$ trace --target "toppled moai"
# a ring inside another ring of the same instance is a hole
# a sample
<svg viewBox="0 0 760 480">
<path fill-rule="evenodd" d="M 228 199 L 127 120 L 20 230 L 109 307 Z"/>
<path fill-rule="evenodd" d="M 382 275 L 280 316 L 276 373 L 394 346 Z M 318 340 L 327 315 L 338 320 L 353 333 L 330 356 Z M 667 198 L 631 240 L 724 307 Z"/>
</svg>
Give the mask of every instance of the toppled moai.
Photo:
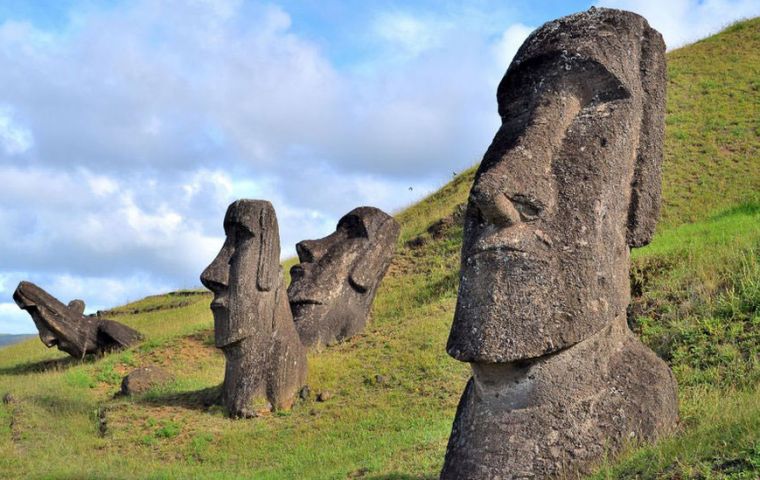
<svg viewBox="0 0 760 480">
<path fill-rule="evenodd" d="M 335 232 L 321 239 L 300 241 L 296 246 L 300 264 L 291 267 L 291 283 L 288 289 L 289 301 L 299 335 L 305 346 L 328 345 L 353 336 L 365 328 L 370 309 L 378 287 L 390 265 L 400 230 L 399 224 L 393 217 L 374 207 L 360 207 L 351 211 L 340 219 Z"/>
<path fill-rule="evenodd" d="M 477 172 L 466 210 L 458 300 L 447 349 L 452 358 L 471 364 L 473 374 L 460 401 L 446 453 L 441 479 L 541 479 L 586 472 L 597 462 L 629 441 L 650 441 L 671 430 L 677 420 L 677 388 L 671 370 L 628 329 L 625 310 L 630 301 L 629 250 L 649 243 L 659 214 L 666 81 L 665 48 L 661 35 L 640 16 L 623 10 L 593 9 L 547 23 L 530 35 L 519 50 L 499 86 L 497 96 L 502 123 Z"/>
<path fill-rule="evenodd" d="M 12 296 L 18 306 L 30 314 L 38 330 L 41 341 L 49 348 L 55 346 L 73 357 L 82 359 L 86 354 L 98 354 L 130 346 L 141 340 L 142 336 L 139 332 L 118 322 L 93 316 L 84 316 L 85 304 L 83 300 L 72 300 L 67 306 L 41 288 L 31 282 L 21 281 Z"/>
<path fill-rule="evenodd" d="M 278 225 L 274 209 L 269 202 L 260 200 L 238 200 L 228 207 L 224 221 L 226 240 L 217 256 L 201 275 L 201 283 L 214 293 L 211 309 L 214 317 L 215 343 L 224 353 L 226 360 L 222 397 L 222 402 L 232 417 L 252 417 L 257 413 L 252 403 L 256 400 L 266 398 L 275 410 L 287 409 L 291 407 L 299 390 L 305 383 L 307 368 L 305 350 L 298 337 L 290 310 L 280 262 L 280 249 Z"/>
</svg>

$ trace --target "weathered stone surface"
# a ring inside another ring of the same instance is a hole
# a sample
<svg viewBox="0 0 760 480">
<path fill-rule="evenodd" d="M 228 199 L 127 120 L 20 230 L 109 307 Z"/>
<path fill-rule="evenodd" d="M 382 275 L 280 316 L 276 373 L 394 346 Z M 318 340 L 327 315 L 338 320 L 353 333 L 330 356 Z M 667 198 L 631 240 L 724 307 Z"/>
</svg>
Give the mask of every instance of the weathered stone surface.
<svg viewBox="0 0 760 480">
<path fill-rule="evenodd" d="M 142 394 L 154 387 L 163 385 L 173 380 L 173 374 L 160 367 L 152 366 L 137 368 L 124 377 L 121 384 L 121 389 L 120 393 L 123 395 L 137 395 Z"/>
<path fill-rule="evenodd" d="M 215 294 L 211 306 L 214 317 L 216 346 L 224 351 L 226 362 L 222 401 L 232 417 L 251 417 L 257 414 L 251 402 L 265 397 L 274 409 L 287 409 L 291 407 L 298 392 L 305 383 L 307 368 L 305 350 L 298 337 L 289 306 L 279 259 L 280 254 L 279 233 L 275 212 L 270 202 L 258 200 L 238 200 L 229 206 L 224 221 L 226 240 L 217 256 L 201 275 L 201 282 Z"/>
<path fill-rule="evenodd" d="M 671 429 L 677 419 L 677 395 L 674 378 L 663 362 L 628 330 L 625 317 L 621 316 L 612 324 L 571 348 L 531 361 L 510 363 L 472 364 L 473 374 L 460 401 L 447 450 L 441 479 L 475 480 L 496 478 L 511 479 L 573 478 L 575 473 L 585 473 L 607 453 L 613 453 L 626 441 L 650 440 Z"/>
<path fill-rule="evenodd" d="M 340 219 L 335 232 L 319 240 L 304 240 L 296 245 L 300 263 L 291 268 L 291 283 L 288 289 L 289 301 L 299 335 L 305 346 L 327 345 L 352 336 L 363 330 L 378 287 L 390 264 L 400 230 L 397 221 L 379 209 L 371 207 L 360 207 L 353 210 Z"/>
<path fill-rule="evenodd" d="M 14 300 L 19 307 L 30 314 L 38 330 L 41 341 L 49 348 L 54 346 L 76 358 L 81 358 L 90 353 L 100 353 L 133 345 L 142 339 L 141 334 L 135 330 L 117 322 L 92 316 L 83 316 L 85 305 L 82 300 L 73 300 L 67 306 L 33 283 L 21 281 L 13 295 Z"/>
<path fill-rule="evenodd" d="M 535 357 L 570 346 L 602 328 L 609 320 L 623 313 L 630 299 L 628 281 L 629 246 L 639 246 L 651 238 L 658 213 L 664 117 L 665 83 L 664 44 L 659 34 L 636 14 L 606 9 L 598 9 L 553 21 L 531 34 L 519 51 L 498 88 L 499 113 L 504 121 L 483 159 L 472 188 L 465 221 L 460 294 L 447 351 L 461 361 L 503 362 Z"/>
<path fill-rule="evenodd" d="M 636 14 L 617 10 L 593 9 L 548 23 L 531 34 L 516 55 L 500 85 L 497 95 L 502 123 L 477 172 L 465 215 L 459 296 L 447 350 L 456 359 L 472 363 L 473 376 L 460 402 L 441 477 L 445 479 L 487 479 L 550 478 L 587 469 L 608 450 L 612 452 L 629 436 L 648 441 L 671 429 L 677 417 L 676 385 L 669 368 L 631 334 L 624 320 L 631 293 L 628 281 L 630 248 L 647 244 L 653 233 L 659 210 L 665 99 L 665 49 L 661 36 Z"/>
</svg>

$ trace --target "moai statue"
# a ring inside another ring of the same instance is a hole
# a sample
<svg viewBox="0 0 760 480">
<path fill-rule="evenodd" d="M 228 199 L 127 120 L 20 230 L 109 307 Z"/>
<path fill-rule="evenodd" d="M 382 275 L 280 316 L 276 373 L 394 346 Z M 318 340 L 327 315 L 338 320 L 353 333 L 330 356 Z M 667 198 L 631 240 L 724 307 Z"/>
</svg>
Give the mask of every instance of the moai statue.
<svg viewBox="0 0 760 480">
<path fill-rule="evenodd" d="M 139 332 L 118 322 L 97 317 L 84 315 L 85 303 L 81 300 L 72 300 L 67 306 L 33 283 L 21 281 L 12 296 L 18 306 L 30 314 L 38 330 L 41 341 L 49 348 L 55 346 L 73 357 L 82 359 L 86 354 L 96 354 L 127 347 L 139 341 L 143 338 Z"/>
<path fill-rule="evenodd" d="M 214 293 L 211 309 L 214 317 L 215 343 L 224 353 L 226 362 L 222 401 L 232 417 L 251 417 L 256 415 L 254 400 L 266 398 L 274 410 L 290 409 L 299 390 L 305 383 L 307 368 L 305 349 L 300 342 L 289 307 L 279 258 L 280 252 L 278 225 L 274 209 L 269 202 L 260 200 L 238 200 L 228 207 L 224 221 L 226 240 L 219 253 L 201 275 L 201 283 Z"/>
<path fill-rule="evenodd" d="M 548 23 L 531 34 L 519 50 L 498 88 L 497 96 L 502 123 L 477 172 L 466 212 L 458 300 L 447 349 L 452 358 L 471 364 L 473 374 L 460 401 L 446 453 L 441 479 L 541 479 L 586 472 L 607 453 L 612 453 L 627 441 L 648 441 L 671 429 L 677 420 L 677 383 L 667 365 L 634 336 L 626 324 L 626 308 L 630 301 L 629 250 L 649 243 L 659 213 L 666 82 L 665 47 L 661 36 L 641 16 L 620 10 L 593 9 Z"/>
<path fill-rule="evenodd" d="M 389 215 L 374 207 L 360 207 L 351 211 L 340 219 L 335 232 L 319 240 L 305 240 L 298 243 L 296 249 L 301 263 L 291 268 L 291 283 L 288 289 L 289 301 L 299 335 L 304 345 L 309 346 L 328 345 L 355 335 L 364 329 L 377 289 L 391 262 L 400 230 L 398 222 Z"/>
</svg>

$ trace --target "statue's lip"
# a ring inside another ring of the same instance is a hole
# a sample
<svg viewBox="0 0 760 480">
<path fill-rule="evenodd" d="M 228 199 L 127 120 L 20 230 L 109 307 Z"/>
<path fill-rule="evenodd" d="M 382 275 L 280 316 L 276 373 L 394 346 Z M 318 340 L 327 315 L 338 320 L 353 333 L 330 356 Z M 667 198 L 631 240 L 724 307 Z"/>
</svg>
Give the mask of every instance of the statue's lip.
<svg viewBox="0 0 760 480">
<path fill-rule="evenodd" d="M 324 303 L 322 302 L 317 300 L 311 299 L 305 299 L 295 298 L 297 299 L 292 299 L 288 302 L 292 305 L 321 305 Z"/>
<path fill-rule="evenodd" d="M 222 298 L 216 299 L 216 298 L 211 302 L 210 307 L 213 310 L 218 310 L 227 309 L 228 307 L 226 298 Z"/>
<path fill-rule="evenodd" d="M 303 275 L 304 274 L 306 270 L 304 266 L 304 262 L 294 265 L 290 268 L 290 273 L 291 277 L 299 277 Z"/>
</svg>

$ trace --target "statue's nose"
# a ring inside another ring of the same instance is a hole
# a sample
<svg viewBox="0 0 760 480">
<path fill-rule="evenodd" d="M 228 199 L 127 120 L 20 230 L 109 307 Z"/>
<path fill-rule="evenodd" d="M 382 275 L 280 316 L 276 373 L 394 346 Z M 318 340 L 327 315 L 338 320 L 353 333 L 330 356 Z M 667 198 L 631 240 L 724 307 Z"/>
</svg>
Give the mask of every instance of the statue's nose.
<svg viewBox="0 0 760 480">
<path fill-rule="evenodd" d="M 480 178 L 484 181 L 479 181 L 473 188 L 470 194 L 470 201 L 476 205 L 484 221 L 499 227 L 508 227 L 516 224 L 520 222 L 520 214 L 511 201 L 501 189 L 496 187 L 488 182 L 488 178 Z"/>
<path fill-rule="evenodd" d="M 305 240 L 296 244 L 296 249 L 300 263 L 311 263 L 316 261 L 323 256 L 325 249 L 321 241 L 315 240 Z"/>
<path fill-rule="evenodd" d="M 201 283 L 207 288 L 213 292 L 218 292 L 227 288 L 229 283 L 228 279 L 229 275 L 229 260 L 230 256 L 224 247 L 215 258 L 202 273 L 200 277 Z"/>
</svg>

